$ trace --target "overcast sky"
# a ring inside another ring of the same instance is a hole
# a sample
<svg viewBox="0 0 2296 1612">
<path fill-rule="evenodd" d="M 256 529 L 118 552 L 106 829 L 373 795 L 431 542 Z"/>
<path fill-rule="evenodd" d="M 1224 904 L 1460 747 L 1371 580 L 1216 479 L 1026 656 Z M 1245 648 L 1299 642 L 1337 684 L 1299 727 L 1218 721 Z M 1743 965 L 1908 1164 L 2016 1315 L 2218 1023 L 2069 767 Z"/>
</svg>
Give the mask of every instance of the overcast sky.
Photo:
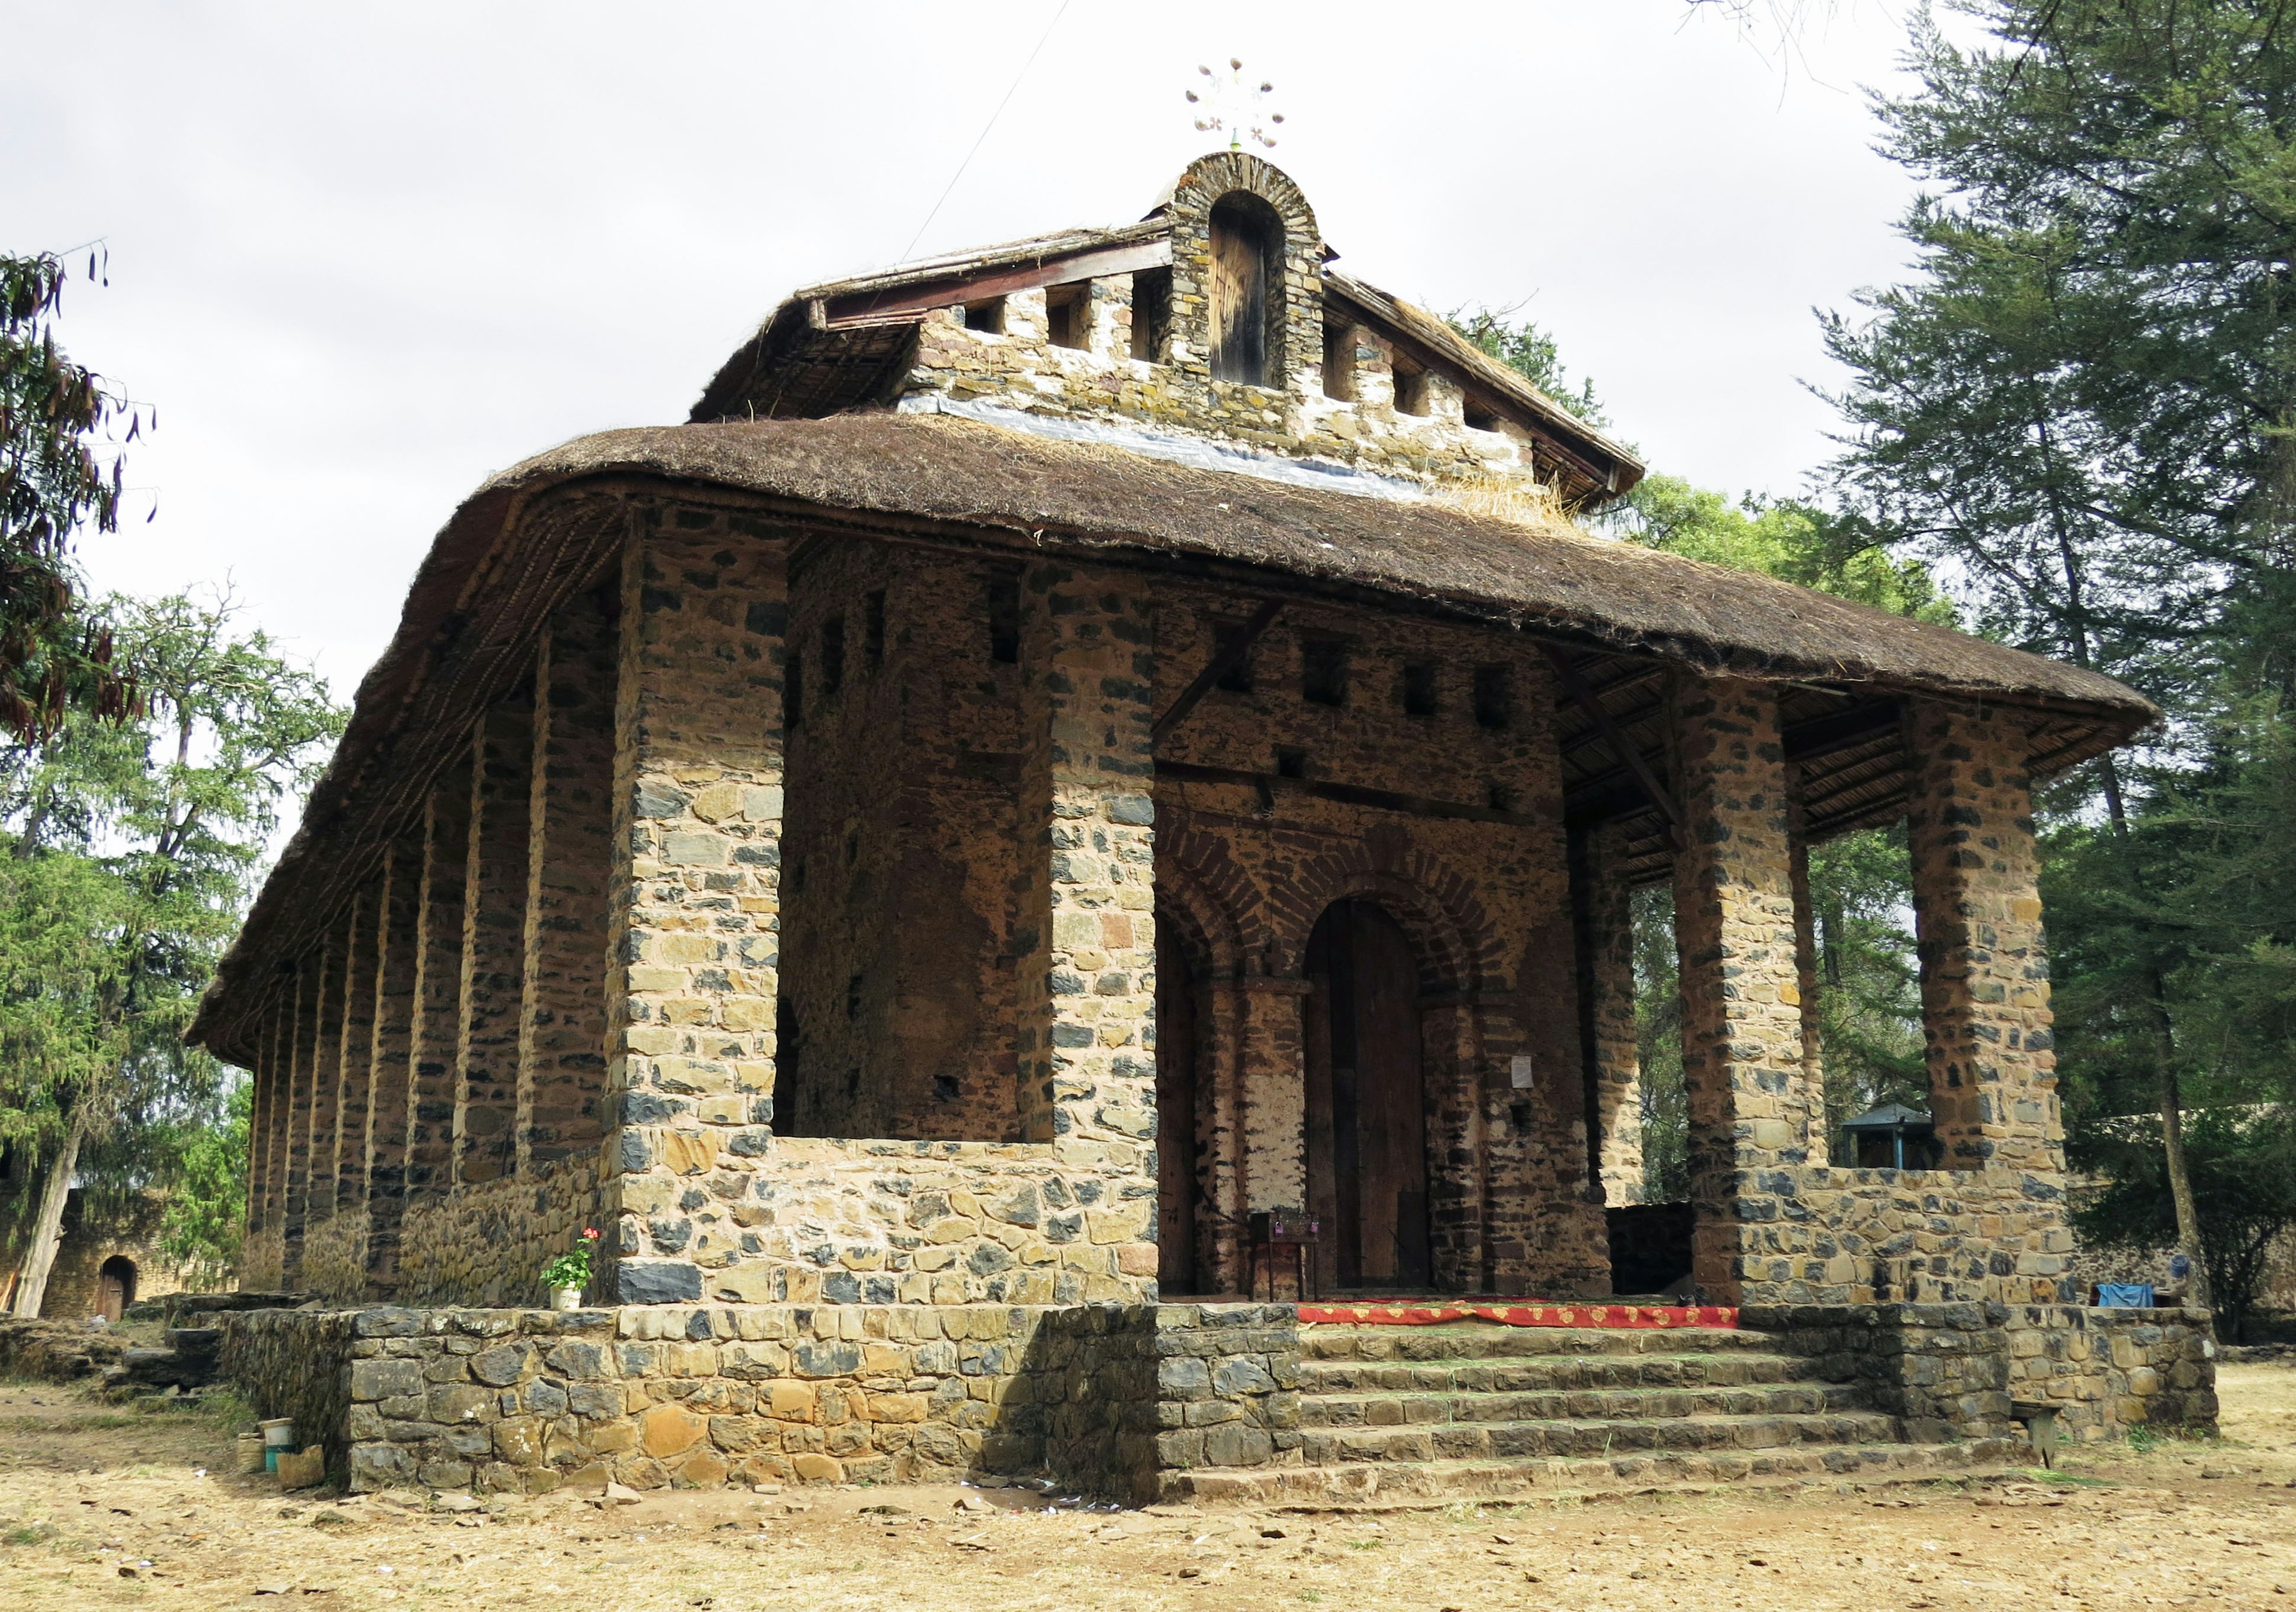
<svg viewBox="0 0 2296 1612">
<path fill-rule="evenodd" d="M 131 528 L 84 546 L 97 585 L 151 593 L 229 578 L 251 618 L 311 657 L 346 697 L 388 638 L 417 560 L 453 506 L 488 474 L 580 432 L 680 420 L 717 364 L 791 286 L 899 259 L 1057 9 L 1059 0 L 922 4 L 280 4 L 0 0 L 0 244 L 12 251 L 108 242 L 111 284 L 68 290 L 66 345 L 159 412 L 160 429 L 130 457 Z M 1897 0 L 1841 0 L 1790 61 L 1677 0 L 1420 0 L 1414 4 L 1073 0 L 918 248 L 921 253 L 1140 215 L 1206 142 L 1182 99 L 1199 63 L 1236 54 L 1275 83 L 1286 121 L 1275 159 L 1300 182 L 1348 271 L 1432 307 L 1518 306 L 1550 329 L 1653 466 L 1731 491 L 1793 492 L 1826 452 L 1831 415 L 1803 382 L 1831 383 L 1810 311 L 1900 275 L 1906 250 L 1890 230 L 1912 188 L 1878 156 L 1862 86 L 1890 84 L 1905 28 Z"/>
</svg>

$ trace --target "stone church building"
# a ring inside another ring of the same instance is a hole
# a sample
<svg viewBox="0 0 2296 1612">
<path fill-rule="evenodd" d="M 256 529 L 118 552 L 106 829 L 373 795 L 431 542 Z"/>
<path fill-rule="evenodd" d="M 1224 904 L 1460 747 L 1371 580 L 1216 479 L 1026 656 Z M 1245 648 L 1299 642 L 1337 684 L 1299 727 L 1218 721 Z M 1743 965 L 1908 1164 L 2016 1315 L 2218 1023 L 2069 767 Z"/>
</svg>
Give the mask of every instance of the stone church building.
<svg viewBox="0 0 2296 1612">
<path fill-rule="evenodd" d="M 192 1034 L 257 1078 L 244 1283 L 314 1291 L 351 1313 L 357 1382 L 486 1311 L 548 1363 L 553 1327 L 751 1351 L 688 1375 L 751 1386 L 757 1448 L 709 1436 L 632 1452 L 562 1408 L 529 1439 L 444 1455 L 369 1420 L 341 1436 L 360 1482 L 608 1469 L 638 1482 L 787 1469 L 792 1449 L 849 1474 L 1064 1459 L 1089 1420 L 1076 1392 L 1110 1326 L 1201 1339 L 1234 1320 L 1269 1380 L 1211 1400 L 1243 1443 L 1199 1432 L 1152 1364 L 1123 1462 L 1174 1469 L 1344 1466 L 1298 1429 L 1297 1359 L 1327 1299 L 1600 1301 L 1614 1294 L 1604 1215 L 1640 1184 L 1628 895 L 1670 880 L 1677 904 L 1693 1146 L 1694 1284 L 1719 1325 L 1796 1305 L 1831 1326 L 1983 1300 L 2075 1330 L 2030 790 L 2152 721 L 2146 701 L 2107 678 L 1785 585 L 1587 535 L 1566 520 L 1632 487 L 1636 458 L 1415 307 L 1341 272 L 1300 189 L 1264 160 L 1205 157 L 1141 223 L 1052 235 L 799 291 L 712 378 L 687 424 L 588 436 L 501 473 L 455 511 L 414 579 L 399 629 Z M 1938 1170 L 1865 1170 L 1830 1164 L 1816 1065 L 1808 846 L 1844 831 L 1900 820 L 1910 833 Z M 1071 1398 L 1026 1428 L 972 1400 L 930 1352 L 1036 1328 L 1023 1375 L 1058 1357 Z M 594 1226 L 604 1234 L 585 1321 L 538 1313 L 540 1268 Z M 908 1428 L 839 1453 L 819 1408 L 838 1386 Z M 294 1333 L 242 1329 L 255 1371 Z M 2002 1401 L 1931 1416 L 1999 1432 Z"/>
</svg>

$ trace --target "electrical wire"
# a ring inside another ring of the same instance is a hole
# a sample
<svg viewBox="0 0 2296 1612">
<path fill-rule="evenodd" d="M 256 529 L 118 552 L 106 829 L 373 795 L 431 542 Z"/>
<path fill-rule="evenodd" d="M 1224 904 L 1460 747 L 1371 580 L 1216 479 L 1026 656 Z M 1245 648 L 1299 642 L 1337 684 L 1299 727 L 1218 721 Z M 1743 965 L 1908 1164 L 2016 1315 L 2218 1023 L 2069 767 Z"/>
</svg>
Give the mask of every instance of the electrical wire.
<svg viewBox="0 0 2296 1612">
<path fill-rule="evenodd" d="M 945 189 L 897 262 L 909 261 L 918 244 L 956 186 L 1015 94 L 1070 4 L 1070 0 L 1062 1 L 1005 93 Z"/>
</svg>

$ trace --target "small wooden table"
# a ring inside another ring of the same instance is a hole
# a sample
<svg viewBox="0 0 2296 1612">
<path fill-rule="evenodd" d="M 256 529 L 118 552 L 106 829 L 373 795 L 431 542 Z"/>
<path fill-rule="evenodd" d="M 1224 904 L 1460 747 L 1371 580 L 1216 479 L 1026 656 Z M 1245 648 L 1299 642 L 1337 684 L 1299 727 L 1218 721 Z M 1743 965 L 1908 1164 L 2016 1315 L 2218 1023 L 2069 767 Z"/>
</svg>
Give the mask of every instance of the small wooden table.
<svg viewBox="0 0 2296 1612">
<path fill-rule="evenodd" d="M 1251 1215 L 1249 1223 L 1250 1250 L 1247 1292 L 1256 1302 L 1262 1267 L 1266 1268 L 1268 1302 L 1276 1302 L 1275 1264 L 1277 1249 L 1291 1249 L 1294 1266 L 1296 1298 L 1309 1298 L 1310 1272 L 1314 1263 L 1309 1251 L 1319 1243 L 1319 1223 L 1298 1208 L 1279 1208 Z"/>
</svg>

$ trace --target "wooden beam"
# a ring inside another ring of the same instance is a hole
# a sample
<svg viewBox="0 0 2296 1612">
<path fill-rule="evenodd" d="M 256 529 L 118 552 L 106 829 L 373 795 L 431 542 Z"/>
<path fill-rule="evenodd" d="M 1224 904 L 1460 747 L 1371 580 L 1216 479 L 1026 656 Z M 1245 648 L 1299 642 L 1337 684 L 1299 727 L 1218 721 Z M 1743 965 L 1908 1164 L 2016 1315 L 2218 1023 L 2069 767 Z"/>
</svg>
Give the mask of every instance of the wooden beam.
<svg viewBox="0 0 2296 1612">
<path fill-rule="evenodd" d="M 1521 827 L 1538 827 L 1542 820 L 1528 814 L 1493 807 L 1444 801 L 1403 793 L 1337 782 L 1292 778 L 1272 773 L 1163 760 L 1155 763 L 1155 775 L 1177 781 L 1242 785 L 1257 789 L 1267 800 L 1278 791 L 1304 794 L 1319 798 L 1423 817 L 1501 823 Z"/>
<path fill-rule="evenodd" d="M 818 329 L 839 331 L 884 323 L 912 322 L 933 309 L 1050 285 L 1163 266 L 1170 263 L 1169 241 L 1160 240 L 1094 249 L 1017 266 L 980 273 L 956 272 L 920 284 L 849 294 L 814 302 L 811 315 Z"/>
<path fill-rule="evenodd" d="M 1216 685 L 1218 680 L 1243 663 L 1255 642 L 1269 628 L 1283 608 L 1282 599 L 1265 599 L 1230 642 L 1218 649 L 1207 665 L 1152 726 L 1152 742 L 1160 742 Z"/>
<path fill-rule="evenodd" d="M 1639 787 L 1666 821 L 1669 842 L 1678 852 L 1684 848 L 1681 813 L 1668 791 L 1657 781 L 1638 749 L 1625 739 L 1606 708 L 1588 687 L 1575 664 L 1553 646 L 1541 645 L 1566 690 L 1594 723 L 1610 746 L 1617 760 L 1631 773 Z"/>
</svg>

